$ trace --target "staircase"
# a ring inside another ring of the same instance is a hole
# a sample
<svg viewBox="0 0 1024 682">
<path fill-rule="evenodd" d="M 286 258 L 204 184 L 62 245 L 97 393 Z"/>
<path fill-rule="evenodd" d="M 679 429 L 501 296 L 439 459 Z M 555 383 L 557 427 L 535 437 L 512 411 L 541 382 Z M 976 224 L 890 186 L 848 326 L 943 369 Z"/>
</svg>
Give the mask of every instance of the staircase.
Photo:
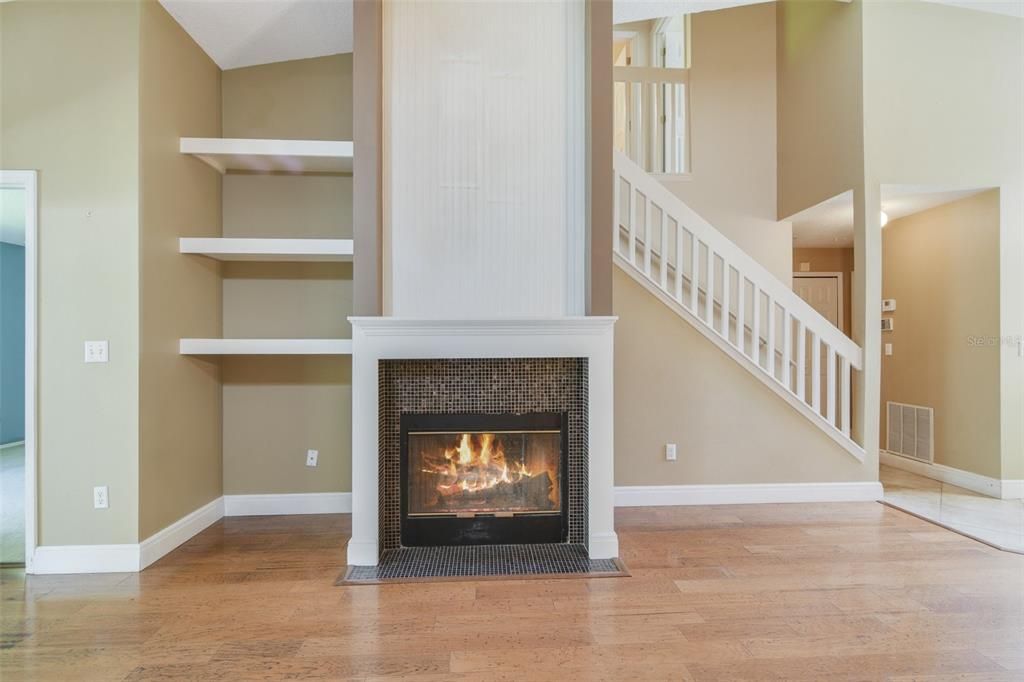
<svg viewBox="0 0 1024 682">
<path fill-rule="evenodd" d="M 620 151 L 614 152 L 614 213 L 613 262 L 796 409 L 854 457 L 863 461 L 865 450 L 850 437 L 851 409 L 851 372 L 862 368 L 863 350 L 757 262 Z"/>
</svg>

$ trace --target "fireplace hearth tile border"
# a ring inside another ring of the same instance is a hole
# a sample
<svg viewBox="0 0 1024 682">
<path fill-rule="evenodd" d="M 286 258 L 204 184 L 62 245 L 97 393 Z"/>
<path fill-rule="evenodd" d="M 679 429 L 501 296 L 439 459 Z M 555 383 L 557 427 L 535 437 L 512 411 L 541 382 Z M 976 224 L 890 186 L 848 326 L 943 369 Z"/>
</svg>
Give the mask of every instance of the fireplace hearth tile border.
<svg viewBox="0 0 1024 682">
<path fill-rule="evenodd" d="M 401 413 L 407 412 L 452 413 L 490 413 L 567 412 L 569 453 L 568 542 L 585 547 L 588 540 L 589 420 L 588 398 L 589 390 L 588 359 L 581 357 L 526 358 L 380 359 L 378 367 L 378 498 L 379 554 L 400 548 L 400 503 Z"/>
<path fill-rule="evenodd" d="M 531 544 L 527 545 L 498 545 L 400 548 L 383 552 L 378 566 L 351 566 L 334 584 L 343 585 L 376 584 L 390 582 L 439 581 L 532 578 L 575 578 L 628 577 L 629 573 L 618 559 L 589 559 L 586 547 L 578 544 Z"/>
</svg>

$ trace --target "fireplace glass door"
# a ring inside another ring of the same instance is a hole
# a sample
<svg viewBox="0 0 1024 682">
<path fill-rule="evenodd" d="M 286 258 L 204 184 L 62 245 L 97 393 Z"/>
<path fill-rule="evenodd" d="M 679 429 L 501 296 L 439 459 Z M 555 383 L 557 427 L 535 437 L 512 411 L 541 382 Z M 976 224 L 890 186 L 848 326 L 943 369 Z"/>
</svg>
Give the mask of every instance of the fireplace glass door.
<svg viewBox="0 0 1024 682">
<path fill-rule="evenodd" d="M 560 479 L 560 431 L 429 432 L 410 432 L 408 436 L 409 470 L 409 515 L 440 514 L 466 515 L 470 514 L 557 513 L 561 510 Z"/>
<path fill-rule="evenodd" d="M 564 414 L 486 415 L 403 415 L 403 544 L 496 544 L 510 542 L 558 542 L 562 537 L 566 491 Z M 536 538 L 530 538 L 531 527 L 536 532 Z"/>
</svg>

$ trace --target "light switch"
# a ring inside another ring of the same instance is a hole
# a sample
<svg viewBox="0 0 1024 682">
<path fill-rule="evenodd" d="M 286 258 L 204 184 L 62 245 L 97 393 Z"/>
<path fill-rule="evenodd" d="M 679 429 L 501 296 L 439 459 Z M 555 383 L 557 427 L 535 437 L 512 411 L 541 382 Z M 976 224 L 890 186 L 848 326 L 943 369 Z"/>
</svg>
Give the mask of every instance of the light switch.
<svg viewBox="0 0 1024 682">
<path fill-rule="evenodd" d="M 893 354 L 893 344 L 891 343 L 886 343 L 884 346 L 884 352 L 886 356 L 892 356 Z"/>
<path fill-rule="evenodd" d="M 665 445 L 665 455 L 666 461 L 676 461 L 677 457 L 677 447 L 675 443 L 670 443 Z"/>
<path fill-rule="evenodd" d="M 892 312 L 896 310 L 896 299 L 883 299 L 882 304 L 882 312 Z"/>
<path fill-rule="evenodd" d="M 108 362 L 108 341 L 104 340 L 100 341 L 86 341 L 84 345 L 84 363 L 104 363 Z"/>
</svg>

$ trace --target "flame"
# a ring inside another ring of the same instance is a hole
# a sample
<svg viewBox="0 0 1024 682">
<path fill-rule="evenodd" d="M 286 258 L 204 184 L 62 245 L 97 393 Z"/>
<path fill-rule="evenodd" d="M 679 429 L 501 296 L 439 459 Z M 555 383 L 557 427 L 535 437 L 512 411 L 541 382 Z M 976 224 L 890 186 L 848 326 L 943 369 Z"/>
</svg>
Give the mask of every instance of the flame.
<svg viewBox="0 0 1024 682">
<path fill-rule="evenodd" d="M 422 472 L 440 476 L 437 486 L 437 491 L 443 495 L 456 494 L 460 491 L 468 493 L 476 493 L 490 489 L 502 484 L 513 484 L 544 472 L 531 470 L 524 462 L 518 460 L 510 463 L 506 455 L 504 439 L 497 437 L 492 433 L 473 434 L 459 434 L 453 447 L 444 447 L 439 458 L 436 452 L 422 452 L 420 459 Z M 551 501 L 557 504 L 558 494 L 557 486 L 552 485 Z M 556 481 L 556 471 L 550 471 L 552 481 Z"/>
</svg>

